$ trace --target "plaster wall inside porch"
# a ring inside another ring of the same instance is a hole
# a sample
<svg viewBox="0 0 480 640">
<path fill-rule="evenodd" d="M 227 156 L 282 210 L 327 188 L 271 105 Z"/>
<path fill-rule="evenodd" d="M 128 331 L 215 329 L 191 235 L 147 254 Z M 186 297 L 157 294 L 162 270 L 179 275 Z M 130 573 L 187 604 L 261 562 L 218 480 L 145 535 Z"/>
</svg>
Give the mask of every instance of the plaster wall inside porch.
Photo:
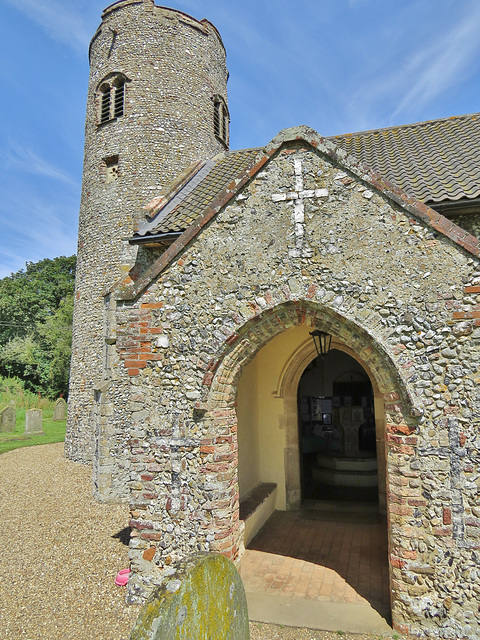
<svg viewBox="0 0 480 640">
<path fill-rule="evenodd" d="M 241 502 L 261 483 L 275 483 L 277 488 L 274 508 L 280 510 L 299 508 L 301 503 L 300 450 L 298 427 L 299 422 L 297 394 L 299 381 L 306 367 L 316 355 L 312 340 L 309 334 L 310 327 L 301 324 L 277 335 L 262 348 L 244 369 L 238 383 L 237 404 L 238 430 L 238 479 Z M 386 514 L 385 428 L 383 398 L 374 379 L 369 375 L 373 386 L 379 478 L 379 496 L 380 510 Z M 368 374 L 367 370 L 348 346 L 334 340 L 334 348 L 340 350 L 338 361 L 338 372 L 330 372 L 330 380 L 344 368 L 345 354 L 355 357 L 358 370 Z"/>
<path fill-rule="evenodd" d="M 238 445 L 239 453 L 238 478 L 241 500 L 260 483 L 277 483 L 277 488 L 275 509 L 282 510 L 287 509 L 285 458 L 289 435 L 286 429 L 285 404 L 284 399 L 278 392 L 279 385 L 285 365 L 296 351 L 311 340 L 309 332 L 312 328 L 302 325 L 292 328 L 276 336 L 261 349 L 243 371 L 238 384 L 237 407 L 238 425 Z M 293 419 L 297 425 L 297 417 L 293 415 Z"/>
</svg>

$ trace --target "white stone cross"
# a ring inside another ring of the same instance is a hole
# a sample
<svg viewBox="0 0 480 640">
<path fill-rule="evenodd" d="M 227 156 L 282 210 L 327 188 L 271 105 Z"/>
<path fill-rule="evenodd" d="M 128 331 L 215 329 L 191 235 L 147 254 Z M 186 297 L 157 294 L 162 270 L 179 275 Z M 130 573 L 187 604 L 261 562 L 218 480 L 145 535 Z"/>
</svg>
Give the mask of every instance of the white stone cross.
<svg viewBox="0 0 480 640">
<path fill-rule="evenodd" d="M 295 185 L 295 191 L 271 195 L 274 202 L 287 201 L 292 201 L 294 204 L 294 211 L 292 216 L 292 220 L 294 224 L 295 248 L 289 250 L 290 257 L 311 257 L 313 253 L 312 249 L 305 247 L 305 215 L 304 200 L 308 198 L 318 197 L 328 197 L 328 189 L 304 190 L 304 186 L 302 170 L 302 163 L 300 159 L 294 159 Z"/>
</svg>

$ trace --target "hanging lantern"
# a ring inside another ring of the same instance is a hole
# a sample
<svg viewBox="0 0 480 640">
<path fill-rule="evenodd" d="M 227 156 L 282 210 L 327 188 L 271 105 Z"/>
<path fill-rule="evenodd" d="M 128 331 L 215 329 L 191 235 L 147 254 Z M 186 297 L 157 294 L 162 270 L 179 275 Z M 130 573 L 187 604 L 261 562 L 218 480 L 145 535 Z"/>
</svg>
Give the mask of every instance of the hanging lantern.
<svg viewBox="0 0 480 640">
<path fill-rule="evenodd" d="M 331 346 L 332 336 L 325 332 L 317 329 L 310 333 L 314 342 L 318 356 L 325 356 L 330 350 Z"/>
</svg>

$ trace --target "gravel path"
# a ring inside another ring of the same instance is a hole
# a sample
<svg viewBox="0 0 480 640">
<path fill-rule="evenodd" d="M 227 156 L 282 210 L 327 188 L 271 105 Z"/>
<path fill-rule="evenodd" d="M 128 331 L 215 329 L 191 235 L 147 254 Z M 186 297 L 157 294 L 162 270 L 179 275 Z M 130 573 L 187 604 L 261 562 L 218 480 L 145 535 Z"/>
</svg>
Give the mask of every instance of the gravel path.
<svg viewBox="0 0 480 640">
<path fill-rule="evenodd" d="M 140 608 L 124 604 L 125 588 L 115 586 L 114 579 L 117 571 L 128 566 L 127 548 L 116 535 L 128 525 L 127 507 L 97 504 L 92 497 L 91 468 L 63 459 L 63 443 L 18 449 L 0 456 L 0 492 L 2 561 L 0 565 L 0 639 L 5 640 L 127 640 Z M 251 623 L 251 640 L 372 640 L 374 636 L 341 634 Z"/>
</svg>

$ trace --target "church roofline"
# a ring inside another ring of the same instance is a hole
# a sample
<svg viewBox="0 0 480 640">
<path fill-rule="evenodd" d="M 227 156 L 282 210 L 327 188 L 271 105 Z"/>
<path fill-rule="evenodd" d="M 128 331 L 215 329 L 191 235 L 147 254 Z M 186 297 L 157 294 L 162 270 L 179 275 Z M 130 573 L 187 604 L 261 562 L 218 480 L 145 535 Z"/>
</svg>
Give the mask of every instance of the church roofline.
<svg viewBox="0 0 480 640">
<path fill-rule="evenodd" d="M 480 197 L 480 162 L 477 152 L 480 142 L 480 114 L 474 113 L 433 120 L 339 135 L 328 137 L 336 144 L 380 175 L 424 203 L 447 203 L 451 201 L 472 200 Z"/>
<path fill-rule="evenodd" d="M 405 129 L 408 130 L 418 127 L 420 127 L 469 118 L 475 119 L 480 117 L 480 113 L 472 113 L 468 114 L 458 115 L 411 123 L 407 123 L 402 125 L 395 125 L 387 127 L 374 128 L 369 130 L 364 130 L 333 135 L 328 137 L 328 139 L 333 140 L 341 138 L 355 137 L 374 134 Z"/>
<path fill-rule="evenodd" d="M 354 174 L 360 179 L 393 201 L 463 249 L 476 257 L 480 256 L 479 240 L 429 206 L 411 196 L 374 172 L 334 143 L 331 139 L 320 136 L 316 131 L 305 125 L 281 130 L 260 152 L 250 166 L 238 172 L 232 179 L 228 187 L 213 197 L 211 202 L 203 211 L 166 250 L 146 272 L 134 282 L 129 275 L 116 284 L 113 289 L 104 293 L 115 293 L 115 297 L 120 300 L 133 300 L 186 248 L 206 224 L 210 222 L 237 194 L 286 144 L 304 142 Z"/>
</svg>

